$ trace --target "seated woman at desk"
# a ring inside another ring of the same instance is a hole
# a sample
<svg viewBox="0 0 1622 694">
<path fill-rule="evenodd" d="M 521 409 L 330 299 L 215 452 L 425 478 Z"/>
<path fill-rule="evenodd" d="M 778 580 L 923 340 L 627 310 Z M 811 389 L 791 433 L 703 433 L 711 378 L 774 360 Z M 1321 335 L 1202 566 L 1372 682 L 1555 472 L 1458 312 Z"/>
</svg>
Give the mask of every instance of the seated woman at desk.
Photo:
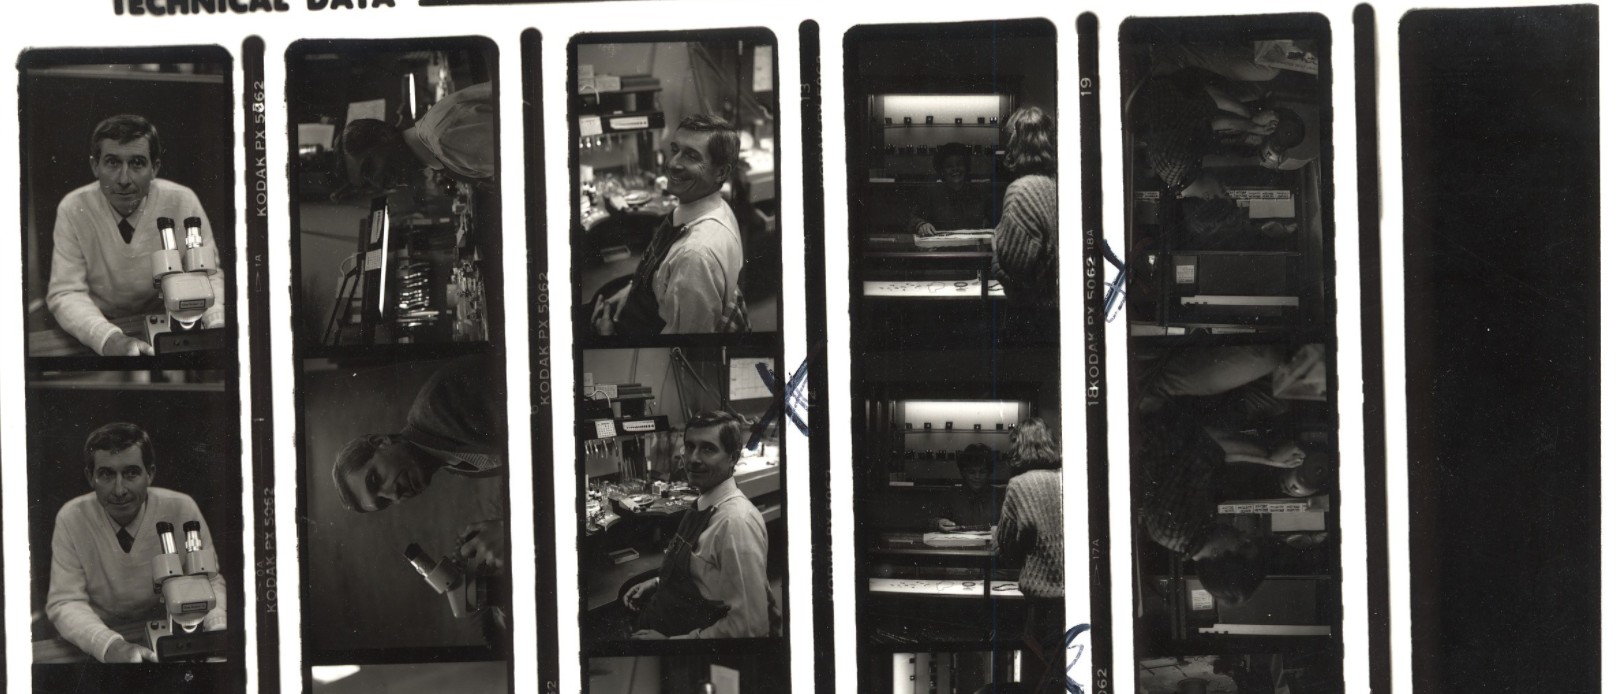
<svg viewBox="0 0 1622 694">
<path fill-rule="evenodd" d="M 970 148 L 962 143 L 952 142 L 939 147 L 933 159 L 934 167 L 940 178 L 939 182 L 922 189 L 914 203 L 908 222 L 908 231 L 919 236 L 932 236 L 939 232 L 990 229 L 993 215 L 991 191 L 987 187 L 969 183 Z"/>
<path fill-rule="evenodd" d="M 1299 223 L 1270 220 L 1259 224 L 1251 218 L 1249 208 L 1241 207 L 1230 195 L 1226 187 L 1208 173 L 1200 181 L 1189 187 L 1178 201 L 1182 218 L 1180 247 L 1192 250 L 1222 250 L 1226 251 L 1265 250 L 1269 245 L 1290 237 L 1299 229 Z"/>
<path fill-rule="evenodd" d="M 964 530 L 984 530 L 996 524 L 1001 504 L 1001 493 L 991 485 L 992 449 L 984 444 L 972 444 L 957 455 L 957 463 L 963 482 L 961 486 L 952 488 L 943 498 L 936 514 L 931 523 L 932 529 L 945 532 Z"/>
<path fill-rule="evenodd" d="M 1052 118 L 1038 107 L 1023 107 L 1009 116 L 1004 129 L 1008 137 L 1006 163 L 1014 178 L 1003 198 L 1002 213 L 993 238 L 993 273 L 1002 286 L 1011 305 L 1049 307 L 1055 305 L 1057 288 L 1058 199 L 1056 177 L 1055 127 Z"/>
<path fill-rule="evenodd" d="M 1303 119 L 1291 109 L 1267 108 L 1261 101 L 1243 102 L 1235 95 L 1242 92 L 1231 81 L 1200 68 L 1188 68 L 1174 74 L 1152 77 L 1142 90 L 1131 118 L 1139 141 L 1146 147 L 1149 163 L 1166 187 L 1179 195 L 1209 197 L 1202 189 L 1190 190 L 1197 183 L 1208 187 L 1213 181 L 1204 181 L 1203 160 L 1208 154 L 1228 154 L 1253 160 L 1260 166 L 1277 169 L 1283 161 L 1282 153 L 1303 141 L 1306 131 Z"/>
<path fill-rule="evenodd" d="M 1215 412 L 1204 406 L 1214 401 L 1200 398 L 1233 391 L 1270 372 L 1284 353 L 1273 346 L 1184 349 L 1169 353 L 1136 384 L 1140 399 L 1131 418 L 1131 461 L 1141 498 L 1135 499 L 1137 521 L 1151 540 L 1195 562 L 1196 572 L 1206 589 L 1224 605 L 1238 605 L 1248 600 L 1264 580 L 1269 559 L 1266 547 L 1229 524 L 1218 522 L 1216 493 L 1230 464 L 1256 464 L 1279 468 L 1299 468 L 1307 459 L 1304 450 L 1291 439 L 1269 446 L 1256 439 L 1233 433 L 1233 426 L 1212 425 L 1234 413 Z"/>
</svg>

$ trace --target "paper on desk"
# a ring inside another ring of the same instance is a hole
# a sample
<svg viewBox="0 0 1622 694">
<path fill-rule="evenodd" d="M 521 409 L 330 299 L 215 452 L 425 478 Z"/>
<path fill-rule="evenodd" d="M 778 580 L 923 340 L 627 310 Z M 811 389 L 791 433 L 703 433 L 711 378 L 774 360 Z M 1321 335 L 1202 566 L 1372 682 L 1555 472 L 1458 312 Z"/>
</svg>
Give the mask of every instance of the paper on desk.
<svg viewBox="0 0 1622 694">
<path fill-rule="evenodd" d="M 1237 205 L 1248 210 L 1248 216 L 1252 219 L 1293 218 L 1295 214 L 1292 191 L 1286 190 L 1256 189 L 1230 189 L 1229 194 L 1235 201 Z"/>
<path fill-rule="evenodd" d="M 954 532 L 950 533 L 940 532 L 924 533 L 923 542 L 926 546 L 937 547 L 972 547 L 988 545 L 991 540 L 989 531 L 979 531 L 975 532 Z"/>
</svg>

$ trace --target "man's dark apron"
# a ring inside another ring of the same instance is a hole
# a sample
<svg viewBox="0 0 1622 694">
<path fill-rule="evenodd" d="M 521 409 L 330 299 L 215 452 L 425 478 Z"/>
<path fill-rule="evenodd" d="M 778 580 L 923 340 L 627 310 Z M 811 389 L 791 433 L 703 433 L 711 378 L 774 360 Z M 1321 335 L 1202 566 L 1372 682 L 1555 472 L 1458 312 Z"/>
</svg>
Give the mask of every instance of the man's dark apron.
<svg viewBox="0 0 1622 694">
<path fill-rule="evenodd" d="M 715 506 L 705 511 L 690 508 L 684 515 L 678 527 L 676 535 L 666 552 L 660 572 L 658 588 L 636 618 L 634 630 L 650 629 L 667 636 L 685 635 L 695 630 L 712 625 L 725 617 L 730 608 L 723 603 L 708 600 L 703 597 L 692 577 L 690 562 L 696 558 L 698 537 L 708 525 L 715 512 Z"/>
<path fill-rule="evenodd" d="M 659 316 L 659 303 L 653 289 L 653 279 L 657 270 L 664 262 L 675 242 L 686 234 L 687 226 L 674 226 L 671 216 L 667 215 L 662 219 L 642 257 L 633 276 L 631 290 L 616 322 L 616 335 L 646 336 L 660 334 L 667 322 Z"/>
</svg>

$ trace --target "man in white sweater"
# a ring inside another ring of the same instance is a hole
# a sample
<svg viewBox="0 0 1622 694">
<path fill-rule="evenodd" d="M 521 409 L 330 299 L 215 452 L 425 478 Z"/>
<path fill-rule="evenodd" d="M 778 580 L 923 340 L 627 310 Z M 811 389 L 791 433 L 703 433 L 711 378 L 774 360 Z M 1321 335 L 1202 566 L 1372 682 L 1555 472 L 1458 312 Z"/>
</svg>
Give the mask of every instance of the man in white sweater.
<svg viewBox="0 0 1622 694">
<path fill-rule="evenodd" d="M 165 521 L 180 529 L 188 521 L 199 521 L 204 547 L 214 547 L 209 528 L 192 498 L 182 493 L 150 486 L 156 472 L 152 442 L 146 433 L 134 424 L 114 423 L 99 428 L 88 437 L 84 449 L 86 478 L 94 491 L 68 501 L 57 514 L 51 549 L 52 568 L 45 612 L 60 635 L 98 661 L 114 663 L 157 662 L 156 654 L 148 647 L 127 641 L 113 629 L 163 616 L 160 597 L 153 591 L 151 560 L 163 551 L 155 527 Z M 211 580 L 217 604 L 202 621 L 204 630 L 220 630 L 226 627 L 225 579 L 217 573 Z"/>
<path fill-rule="evenodd" d="M 97 181 L 69 192 L 58 205 L 53 233 L 54 245 L 46 302 L 60 327 L 91 349 L 104 356 L 153 355 L 153 347 L 138 337 L 126 335 L 111 321 L 129 316 L 163 313 L 162 299 L 152 281 L 151 254 L 164 248 L 156 219 L 166 217 L 179 222 L 189 217 L 200 218 L 203 246 L 218 255 L 210 224 L 195 193 L 185 186 L 157 178 L 163 151 L 156 127 L 139 115 L 116 115 L 101 122 L 92 133 L 90 164 Z M 224 325 L 224 269 L 209 278 L 217 301 L 201 318 L 205 329 Z"/>
</svg>

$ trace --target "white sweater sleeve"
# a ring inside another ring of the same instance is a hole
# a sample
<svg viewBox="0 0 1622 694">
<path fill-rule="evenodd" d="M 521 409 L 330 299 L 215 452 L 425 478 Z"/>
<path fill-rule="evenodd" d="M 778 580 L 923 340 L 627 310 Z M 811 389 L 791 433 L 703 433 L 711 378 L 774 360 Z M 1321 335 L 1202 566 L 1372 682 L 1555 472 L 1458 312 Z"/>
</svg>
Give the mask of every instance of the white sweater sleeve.
<svg viewBox="0 0 1622 694">
<path fill-rule="evenodd" d="M 46 302 L 60 327 L 100 355 L 108 338 L 122 332 L 105 317 L 90 297 L 87 279 L 87 261 L 78 237 L 82 231 L 75 222 L 84 222 L 83 218 L 72 205 L 70 196 L 59 205 L 53 232 L 54 246 Z"/>
<path fill-rule="evenodd" d="M 72 531 L 65 526 L 75 521 L 64 509 L 58 516 L 52 540 L 52 568 L 46 604 L 46 614 L 60 635 L 98 661 L 104 661 L 108 647 L 122 637 L 106 625 L 90 606 L 85 571 L 79 559 L 79 553 L 73 542 Z"/>
</svg>

